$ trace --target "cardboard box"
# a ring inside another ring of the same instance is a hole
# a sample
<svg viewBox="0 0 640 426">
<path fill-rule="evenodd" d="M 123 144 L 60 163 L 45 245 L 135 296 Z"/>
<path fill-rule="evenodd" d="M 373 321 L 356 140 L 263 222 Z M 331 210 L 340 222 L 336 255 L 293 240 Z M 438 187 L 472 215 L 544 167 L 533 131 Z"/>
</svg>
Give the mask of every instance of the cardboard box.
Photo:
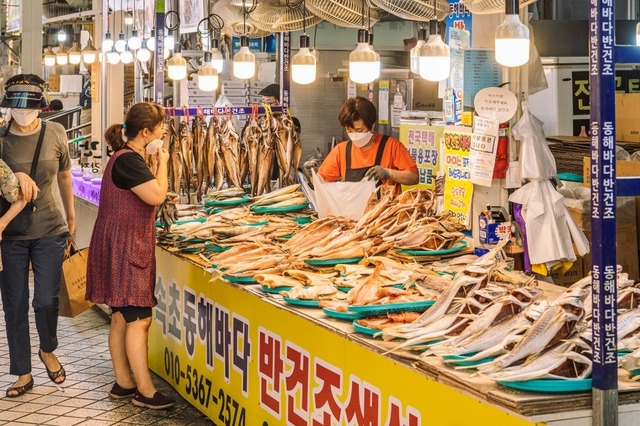
<svg viewBox="0 0 640 426">
<path fill-rule="evenodd" d="M 631 161 L 616 161 L 616 177 L 625 177 L 640 176 L 640 163 Z M 591 186 L 591 162 L 590 157 L 583 157 L 583 170 L 584 186 Z"/>
<path fill-rule="evenodd" d="M 491 222 L 489 218 L 482 213 L 479 217 L 479 242 L 482 244 L 496 244 L 501 240 L 508 240 L 511 236 L 511 222 Z"/>
<path fill-rule="evenodd" d="M 58 74 L 50 74 L 49 77 L 48 81 L 49 91 L 52 92 L 59 92 L 60 90 L 60 75 Z"/>
<path fill-rule="evenodd" d="M 568 287 L 576 282 L 585 276 L 584 267 L 584 263 L 582 258 L 578 256 L 576 260 L 573 264 L 571 268 L 563 274 L 559 272 L 552 273 L 550 276 L 555 284 Z"/>
<path fill-rule="evenodd" d="M 637 113 L 640 108 L 640 93 L 620 93 L 615 95 L 616 101 L 616 140 L 632 142 L 640 142 L 640 121 Z"/>
</svg>

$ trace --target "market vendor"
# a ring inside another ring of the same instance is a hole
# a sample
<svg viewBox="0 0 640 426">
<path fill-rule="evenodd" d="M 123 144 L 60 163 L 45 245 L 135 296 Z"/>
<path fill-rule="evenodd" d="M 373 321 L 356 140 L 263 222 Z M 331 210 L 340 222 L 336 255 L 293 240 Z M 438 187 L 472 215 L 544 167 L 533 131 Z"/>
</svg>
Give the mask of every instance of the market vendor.
<svg viewBox="0 0 640 426">
<path fill-rule="evenodd" d="M 373 132 L 377 119 L 377 112 L 373 103 L 366 99 L 358 96 L 347 100 L 340 109 L 338 116 L 339 122 L 344 128 L 350 140 L 340 143 L 332 150 L 319 168 L 319 174 L 328 182 L 342 181 L 355 182 L 359 181 L 366 177 L 382 183 L 396 186 L 396 193 L 401 193 L 401 184 L 412 185 L 419 183 L 419 178 L 417 166 L 404 145 L 397 138 Z"/>
</svg>

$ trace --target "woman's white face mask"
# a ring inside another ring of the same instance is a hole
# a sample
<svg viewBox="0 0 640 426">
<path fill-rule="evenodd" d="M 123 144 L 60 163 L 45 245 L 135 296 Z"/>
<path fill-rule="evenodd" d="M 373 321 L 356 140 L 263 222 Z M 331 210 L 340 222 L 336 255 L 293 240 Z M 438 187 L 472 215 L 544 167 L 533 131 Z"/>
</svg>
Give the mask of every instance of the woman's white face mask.
<svg viewBox="0 0 640 426">
<path fill-rule="evenodd" d="M 19 126 L 27 126 L 34 122 L 33 121 L 37 119 L 40 110 L 34 109 L 11 108 L 10 111 L 11 116 Z"/>
<path fill-rule="evenodd" d="M 373 135 L 373 133 L 369 131 L 370 132 L 360 133 L 356 133 L 348 132 L 347 134 L 350 139 L 356 147 L 361 148 L 367 144 L 371 139 Z"/>
<path fill-rule="evenodd" d="M 150 155 L 155 154 L 159 148 L 163 145 L 164 141 L 161 139 L 154 139 L 154 140 L 148 143 L 145 148 L 146 149 L 146 153 Z"/>
</svg>

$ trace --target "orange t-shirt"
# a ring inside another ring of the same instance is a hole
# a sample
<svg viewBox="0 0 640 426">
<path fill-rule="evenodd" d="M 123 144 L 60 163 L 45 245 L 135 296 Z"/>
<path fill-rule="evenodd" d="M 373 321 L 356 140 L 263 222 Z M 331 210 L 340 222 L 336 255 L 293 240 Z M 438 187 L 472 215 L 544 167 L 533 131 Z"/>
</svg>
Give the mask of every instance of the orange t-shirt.
<svg viewBox="0 0 640 426">
<path fill-rule="evenodd" d="M 399 140 L 393 137 L 388 138 L 381 160 L 380 166 L 384 168 L 402 171 L 410 171 L 417 174 L 418 172 L 417 166 L 407 149 Z M 331 151 L 323 162 L 318 171 L 325 181 L 329 182 L 333 182 L 344 179 L 346 175 L 346 151 L 347 141 L 340 143 Z M 354 169 L 374 166 L 376 156 L 383 134 L 375 134 L 376 141 L 373 146 L 368 150 L 364 151 L 352 144 L 351 157 L 351 167 Z M 389 180 L 382 182 L 386 184 L 393 184 L 397 186 L 397 192 L 400 191 L 401 185 Z"/>
</svg>

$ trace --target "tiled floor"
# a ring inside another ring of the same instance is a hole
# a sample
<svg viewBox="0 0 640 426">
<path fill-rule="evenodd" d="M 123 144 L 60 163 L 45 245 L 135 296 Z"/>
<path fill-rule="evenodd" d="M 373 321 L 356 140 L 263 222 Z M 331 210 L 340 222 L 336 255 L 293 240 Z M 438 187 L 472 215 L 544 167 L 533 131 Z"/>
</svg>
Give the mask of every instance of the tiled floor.
<svg viewBox="0 0 640 426">
<path fill-rule="evenodd" d="M 56 386 L 49 380 L 43 365 L 37 356 L 38 344 L 32 309 L 30 317 L 30 327 L 32 338 L 32 372 L 35 382 L 33 390 L 18 398 L 5 398 L 5 391 L 17 378 L 9 374 L 9 357 L 5 329 L 4 314 L 0 310 L 0 425 L 112 425 L 116 424 L 157 425 L 209 425 L 213 423 L 176 393 L 166 382 L 154 375 L 154 382 L 160 391 L 175 398 L 177 402 L 172 408 L 165 410 L 151 410 L 133 405 L 129 400 L 113 400 L 107 395 L 114 381 L 107 343 L 109 318 L 99 307 L 93 307 L 73 319 L 60 317 L 58 334 L 59 346 L 55 352 L 67 373 L 67 379 L 62 385 Z"/>
</svg>

